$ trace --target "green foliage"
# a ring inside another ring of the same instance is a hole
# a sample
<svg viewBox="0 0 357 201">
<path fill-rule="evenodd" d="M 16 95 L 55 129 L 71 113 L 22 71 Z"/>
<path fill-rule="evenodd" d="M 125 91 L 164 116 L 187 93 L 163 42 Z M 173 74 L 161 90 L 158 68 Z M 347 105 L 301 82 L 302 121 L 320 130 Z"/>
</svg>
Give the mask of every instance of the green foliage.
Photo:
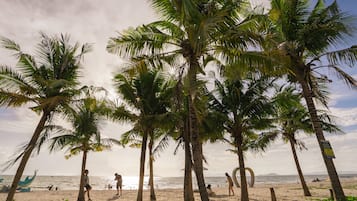
<svg viewBox="0 0 357 201">
<path fill-rule="evenodd" d="M 353 196 L 346 196 L 346 201 L 357 201 L 357 197 Z M 334 201 L 334 199 L 328 198 L 326 199 L 320 199 L 315 201 Z"/>
<path fill-rule="evenodd" d="M 235 148 L 229 151 L 237 152 L 237 146 L 241 146 L 244 151 L 249 149 L 258 150 L 264 149 L 267 146 L 268 142 L 264 136 L 258 134 L 259 130 L 269 129 L 272 124 L 272 120 L 269 116 L 273 113 L 273 108 L 267 95 L 268 90 L 272 87 L 273 80 L 257 75 L 251 74 L 243 80 L 226 80 L 223 84 L 216 79 L 216 96 L 212 103 L 212 108 L 222 114 L 224 129 L 231 135 L 231 139 L 225 140 Z"/>
<path fill-rule="evenodd" d="M 16 42 L 4 37 L 0 37 L 0 46 L 8 50 L 13 52 L 17 60 L 16 67 L 0 65 L 0 107 L 18 107 L 26 105 L 33 111 L 44 116 L 47 124 L 52 118 L 53 114 L 60 112 L 69 105 L 78 91 L 76 87 L 78 84 L 79 70 L 81 67 L 81 60 L 84 54 L 90 51 L 90 47 L 87 43 L 81 46 L 77 43 L 71 45 L 69 35 L 51 36 L 42 33 L 34 55 L 29 54 L 24 52 Z M 25 143 L 22 150 L 17 151 L 16 155 L 7 162 L 5 169 L 11 166 L 22 157 L 29 145 Z M 40 146 L 44 142 L 40 140 L 36 143 Z"/>
<path fill-rule="evenodd" d="M 81 89 L 85 96 L 79 100 L 66 110 L 65 116 L 72 126 L 72 130 L 64 129 L 60 127 L 51 127 L 50 131 L 43 133 L 42 138 L 48 137 L 48 132 L 54 131 L 58 134 L 51 138 L 50 150 L 53 151 L 68 148 L 68 154 L 64 156 L 67 160 L 72 156 L 77 155 L 81 152 L 89 152 L 87 151 L 99 152 L 110 148 L 114 142 L 114 144 L 121 144 L 117 140 L 109 138 L 101 138 L 99 127 L 100 123 L 105 118 L 108 109 L 107 107 L 106 100 L 100 100 L 94 96 L 96 92 L 100 92 L 97 88 L 89 87 L 91 88 L 85 87 Z"/>
<path fill-rule="evenodd" d="M 174 89 L 174 82 L 168 78 L 166 81 L 164 75 L 157 70 L 151 70 L 147 69 L 142 69 L 130 75 L 126 73 L 116 75 L 114 81 L 118 92 L 124 101 L 125 104 L 114 108 L 113 118 L 119 121 L 127 121 L 133 124 L 133 129 L 123 134 L 120 142 L 124 145 L 129 144 L 130 147 L 135 148 L 141 148 L 141 141 L 140 137 L 144 135 L 145 132 L 152 131 L 154 135 L 150 136 L 150 139 L 157 140 L 166 134 L 163 130 L 169 130 L 174 127 L 173 116 L 170 110 Z M 130 106 L 130 109 L 129 109 L 125 106 Z"/>
</svg>

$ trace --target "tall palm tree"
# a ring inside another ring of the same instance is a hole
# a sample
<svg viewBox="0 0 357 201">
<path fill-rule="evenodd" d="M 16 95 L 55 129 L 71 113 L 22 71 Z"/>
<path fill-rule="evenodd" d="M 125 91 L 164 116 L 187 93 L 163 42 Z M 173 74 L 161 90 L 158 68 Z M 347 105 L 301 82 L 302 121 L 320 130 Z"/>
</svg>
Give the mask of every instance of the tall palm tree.
<svg viewBox="0 0 357 201">
<path fill-rule="evenodd" d="M 276 109 L 276 120 L 280 129 L 275 134 L 281 134 L 285 142 L 289 142 L 290 144 L 296 166 L 300 180 L 305 196 L 312 196 L 305 181 L 298 158 L 296 151 L 296 145 L 304 148 L 304 144 L 296 139 L 296 135 L 299 130 L 305 133 L 312 133 L 313 129 L 311 123 L 308 112 L 307 112 L 305 107 L 300 103 L 301 97 L 298 93 L 294 93 L 294 88 L 290 87 L 287 87 L 278 92 L 273 98 L 274 105 Z"/>
<path fill-rule="evenodd" d="M 298 140 L 296 136 L 299 132 L 303 132 L 307 134 L 311 134 L 314 132 L 310 116 L 305 106 L 301 104 L 301 94 L 297 93 L 296 89 L 292 87 L 282 87 L 278 92 L 273 98 L 273 102 L 276 109 L 275 117 L 278 124 L 278 130 L 273 131 L 272 133 L 281 134 L 284 141 L 290 144 L 300 180 L 305 196 L 312 196 L 306 184 L 296 152 L 296 147 L 305 148 L 304 143 Z M 325 132 L 342 132 L 338 127 L 331 123 L 330 117 L 321 111 L 320 111 L 318 116 L 321 122 L 322 128 Z"/>
<path fill-rule="evenodd" d="M 230 30 L 227 25 L 240 20 L 237 13 L 245 1 L 241 0 L 237 1 L 223 0 L 214 1 L 206 0 L 152 0 L 152 5 L 158 12 L 162 16 L 163 20 L 140 26 L 134 29 L 129 29 L 123 32 L 117 37 L 109 39 L 107 50 L 112 53 L 118 53 L 119 55 L 148 60 L 157 65 L 167 64 L 185 73 L 183 77 L 185 85 L 188 86 L 188 108 L 187 129 L 192 147 L 194 169 L 202 201 L 209 201 L 203 174 L 202 151 L 199 132 L 199 122 L 196 116 L 195 102 L 195 95 L 197 91 L 198 74 L 204 74 L 204 68 L 208 62 L 213 60 L 212 57 L 215 51 L 221 53 L 222 46 L 217 43 L 218 38 L 222 35 L 222 31 Z M 235 40 L 237 47 L 244 49 L 253 41 Z M 193 197 L 185 196 L 185 200 L 192 201 Z"/>
<path fill-rule="evenodd" d="M 150 70 L 145 68 L 138 71 L 138 73 L 132 77 L 121 74 L 117 74 L 115 78 L 115 84 L 118 92 L 124 100 L 125 104 L 136 111 L 131 111 L 124 105 L 117 107 L 113 114 L 114 118 L 120 121 L 127 121 L 133 123 L 133 128 L 122 136 L 125 142 L 131 139 L 135 139 L 135 136 L 140 135 L 142 139 L 140 142 L 141 146 L 140 169 L 139 185 L 137 199 L 138 201 L 143 199 L 143 184 L 144 174 L 145 158 L 148 138 L 151 143 L 149 146 L 153 146 L 154 137 L 159 133 L 159 129 L 165 127 L 165 125 L 172 125 L 169 116 L 169 109 L 171 102 L 170 100 L 173 94 L 173 83 L 170 81 L 165 82 L 163 76 L 156 70 Z M 154 189 L 154 185 L 152 179 L 150 186 L 151 190 L 150 197 L 151 200 L 156 200 Z M 152 159 L 153 155 L 149 155 Z M 150 176 L 153 179 L 153 175 Z"/>
<path fill-rule="evenodd" d="M 78 83 L 77 82 L 81 59 L 90 49 L 87 44 L 81 46 L 77 43 L 70 45 L 69 36 L 65 35 L 50 37 L 42 33 L 40 42 L 37 47 L 37 56 L 32 56 L 23 52 L 18 44 L 11 40 L 6 38 L 0 38 L 0 42 L 3 47 L 14 52 L 18 60 L 17 66 L 18 70 L 14 70 L 14 68 L 6 66 L 2 66 L 0 70 L 0 105 L 8 107 L 18 107 L 31 103 L 30 110 L 42 115 L 29 142 L 24 150 L 14 161 L 21 160 L 7 196 L 7 201 L 13 201 L 14 195 L 18 184 L 31 154 L 46 123 L 50 120 L 53 115 L 68 104 L 76 93 L 74 89 Z"/>
<path fill-rule="evenodd" d="M 224 128 L 231 136 L 238 158 L 240 170 L 241 182 L 241 201 L 248 201 L 249 197 L 247 187 L 244 158 L 243 152 L 250 148 L 256 148 L 257 142 L 259 139 L 259 135 L 257 131 L 270 128 L 272 121 L 270 117 L 273 110 L 268 97 L 266 93 L 269 88 L 272 87 L 272 81 L 266 78 L 254 78 L 254 74 L 249 74 L 245 80 L 225 80 L 223 83 L 216 79 L 216 98 L 212 103 L 214 108 L 218 111 L 224 114 Z"/>
<path fill-rule="evenodd" d="M 120 144 L 119 141 L 111 138 L 102 138 L 100 133 L 99 126 L 100 122 L 104 119 L 102 118 L 107 115 L 108 111 L 105 101 L 98 100 L 94 97 L 88 96 L 76 103 L 74 107 L 66 113 L 66 117 L 71 124 L 74 130 L 61 129 L 57 131 L 58 135 L 50 139 L 51 143 L 50 147 L 50 151 L 61 150 L 67 147 L 69 153 L 66 158 L 79 154 L 83 152 L 82 160 L 80 184 L 79 188 L 78 201 L 85 201 L 84 194 L 84 173 L 86 166 L 88 152 L 92 151 L 96 152 L 101 151 L 105 149 L 109 149 L 113 143 Z M 43 137 L 47 137 L 45 134 Z"/>
<path fill-rule="evenodd" d="M 281 54 L 277 60 L 279 62 L 285 61 L 283 67 L 288 69 L 290 80 L 299 84 L 310 115 L 324 162 L 329 176 L 334 193 L 336 199 L 344 201 L 346 199 L 341 185 L 332 159 L 326 156 L 322 143 L 326 141 L 321 127 L 321 123 L 318 118 L 313 97 L 320 97 L 319 85 L 316 83 L 320 80 L 328 80 L 328 78 L 324 73 L 323 69 L 329 69 L 334 72 L 350 86 L 357 86 L 357 82 L 340 68 L 345 64 L 352 66 L 355 64 L 357 57 L 357 46 L 335 50 L 330 50 L 343 46 L 340 44 L 347 44 L 348 38 L 352 35 L 354 30 L 353 23 L 350 23 L 353 18 L 345 13 L 341 12 L 337 4 L 337 1 L 333 1 L 330 5 L 325 5 L 324 0 L 318 0 L 314 7 L 310 8 L 310 1 L 302 0 L 272 0 L 269 15 L 273 28 L 272 37 L 275 42 L 269 47 L 278 47 Z M 322 103 L 326 104 L 326 100 L 321 99 Z"/>
<path fill-rule="evenodd" d="M 205 82 L 201 82 L 200 87 L 199 85 L 200 90 L 197 90 L 195 106 L 197 113 L 196 113 L 200 123 L 199 126 L 199 131 L 201 139 L 200 141 L 201 145 L 208 141 L 212 143 L 223 138 L 223 124 L 222 117 L 221 113 L 211 109 L 209 103 L 212 99 L 212 95 L 207 89 L 204 84 L 206 84 Z M 186 95 L 184 103 L 175 103 L 178 104 L 182 104 L 181 108 L 182 112 L 176 112 L 179 113 L 181 121 L 177 125 L 178 133 L 175 138 L 177 142 L 177 145 L 174 154 L 178 153 L 178 148 L 182 145 L 185 153 L 184 184 L 184 200 L 193 200 L 192 177 L 193 164 L 192 157 L 192 151 L 190 141 L 189 132 L 187 132 L 188 126 L 188 115 L 186 111 L 184 111 L 188 107 L 187 100 L 188 97 Z M 178 96 L 184 96 L 186 89 L 180 92 L 176 92 L 177 98 L 181 98 Z M 207 162 L 204 157 L 203 155 L 203 159 Z"/>
</svg>

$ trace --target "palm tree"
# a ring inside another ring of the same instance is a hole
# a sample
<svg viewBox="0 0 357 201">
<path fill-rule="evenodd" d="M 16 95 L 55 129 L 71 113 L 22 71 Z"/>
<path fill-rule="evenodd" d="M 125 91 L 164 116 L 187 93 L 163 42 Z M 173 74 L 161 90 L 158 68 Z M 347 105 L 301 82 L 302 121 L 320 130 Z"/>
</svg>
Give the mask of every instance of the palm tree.
<svg viewBox="0 0 357 201">
<path fill-rule="evenodd" d="M 78 73 L 81 57 L 91 49 L 87 44 L 81 46 L 77 43 L 70 45 L 69 36 L 65 35 L 50 37 L 42 33 L 41 36 L 41 42 L 38 44 L 36 56 L 32 56 L 23 52 L 18 44 L 11 40 L 6 38 L 0 38 L 0 42 L 3 47 L 9 50 L 14 51 L 18 61 L 17 65 L 18 71 L 15 71 L 13 67 L 2 66 L 0 70 L 0 105 L 8 107 L 19 107 L 29 103 L 34 104 L 29 108 L 33 111 L 41 115 L 40 120 L 36 127 L 31 139 L 24 150 L 10 165 L 13 165 L 17 160 L 21 160 L 6 200 L 13 201 L 14 196 L 18 183 L 20 180 L 26 165 L 45 125 L 49 121 L 53 115 L 68 104 L 76 93 L 74 89 L 77 85 Z"/>
<path fill-rule="evenodd" d="M 270 116 L 273 110 L 268 97 L 266 94 L 267 90 L 272 86 L 272 81 L 266 78 L 254 78 L 254 74 L 248 74 L 247 79 L 241 80 L 225 80 L 223 83 L 216 79 L 216 97 L 212 103 L 213 107 L 224 115 L 224 128 L 230 135 L 237 154 L 239 163 L 241 180 L 241 201 L 248 201 L 249 197 L 247 187 L 244 159 L 243 153 L 249 148 L 257 149 L 258 141 L 260 136 L 256 131 L 270 128 L 272 122 Z"/>
<path fill-rule="evenodd" d="M 122 56 L 128 56 L 132 58 L 148 60 L 153 64 L 161 66 L 165 64 L 173 67 L 177 67 L 178 71 L 185 72 L 184 82 L 188 89 L 187 95 L 188 99 L 188 114 L 187 129 L 192 147 L 194 166 L 197 181 L 202 201 L 209 201 L 203 174 L 202 151 L 199 132 L 199 122 L 196 116 L 195 102 L 195 95 L 197 91 L 198 74 L 204 74 L 204 68 L 208 62 L 212 61 L 215 51 L 221 53 L 224 47 L 216 41 L 222 38 L 222 31 L 230 30 L 227 25 L 240 20 L 237 13 L 243 6 L 243 1 L 233 1 L 221 0 L 217 1 L 203 0 L 152 0 L 152 5 L 163 18 L 163 20 L 140 26 L 134 29 L 129 29 L 121 33 L 118 37 L 109 39 L 107 50 L 112 53 L 117 53 Z M 240 49 L 246 49 L 251 40 L 244 41 L 244 39 L 234 41 Z M 193 197 L 185 196 L 185 200 L 192 201 Z"/>
<path fill-rule="evenodd" d="M 137 74 L 132 77 L 121 74 L 117 74 L 115 78 L 115 84 L 118 92 L 122 97 L 126 104 L 136 111 L 131 111 L 124 105 L 117 107 L 113 114 L 114 118 L 120 121 L 127 121 L 133 123 L 133 128 L 122 136 L 122 140 L 124 144 L 130 142 L 130 139 L 135 140 L 138 135 L 142 137 L 141 141 L 135 144 L 140 143 L 141 147 L 140 168 L 139 186 L 137 200 L 142 200 L 145 159 L 148 138 L 150 142 L 149 146 L 150 150 L 150 172 L 153 174 L 152 163 L 153 156 L 152 153 L 153 143 L 158 134 L 163 134 L 159 131 L 167 126 L 164 125 L 172 125 L 169 110 L 171 102 L 170 102 L 173 92 L 173 83 L 170 81 L 165 82 L 163 76 L 156 70 L 149 70 L 146 68 L 139 70 Z M 150 186 L 151 190 L 150 197 L 151 200 L 156 200 L 153 179 L 153 175 L 150 174 L 151 181 Z"/>
<path fill-rule="evenodd" d="M 66 117 L 71 124 L 74 130 L 59 129 L 57 133 L 61 133 L 60 134 L 50 139 L 51 143 L 50 147 L 50 151 L 61 150 L 67 147 L 69 153 L 66 158 L 79 154 L 83 152 L 82 160 L 80 184 L 79 188 L 78 201 L 84 201 L 84 172 L 86 168 L 87 156 L 88 152 L 92 151 L 96 152 L 101 151 L 105 149 L 109 149 L 113 143 L 120 144 L 117 140 L 110 138 L 101 138 L 100 130 L 99 129 L 99 125 L 104 116 L 106 116 L 108 111 L 105 101 L 101 101 L 92 96 L 88 94 L 88 96 L 76 103 L 73 109 L 72 109 L 66 113 Z M 42 137 L 46 138 L 47 134 Z"/>
<path fill-rule="evenodd" d="M 176 154 L 179 146 L 180 145 L 184 144 L 184 156 L 185 160 L 184 169 L 184 200 L 189 201 L 194 200 L 194 195 L 192 183 L 192 175 L 193 163 L 192 158 L 191 139 L 189 131 L 188 117 L 187 110 L 188 112 L 187 105 L 187 96 L 184 95 L 183 85 L 180 78 L 176 86 L 175 103 L 174 112 L 178 114 L 179 118 L 177 122 L 178 137 L 176 138 L 177 144 L 174 154 Z"/>
<path fill-rule="evenodd" d="M 295 138 L 298 132 L 303 132 L 307 134 L 311 134 L 314 132 L 311 120 L 308 112 L 305 106 L 301 104 L 301 94 L 297 93 L 293 87 L 282 87 L 279 91 L 273 98 L 273 102 L 276 109 L 276 120 L 279 126 L 279 129 L 271 132 L 277 134 L 281 134 L 285 142 L 289 142 L 292 150 L 293 156 L 297 169 L 298 173 L 305 196 L 312 196 L 306 184 L 299 162 L 298 157 L 296 153 L 296 147 L 305 148 L 304 143 Z M 322 111 L 319 111 L 319 116 L 323 130 L 329 132 L 342 132 L 338 127 L 331 123 L 330 117 Z M 271 137 L 275 137 L 272 134 Z"/>
<path fill-rule="evenodd" d="M 304 144 L 296 139 L 296 135 L 298 131 L 302 131 L 305 133 L 312 133 L 313 129 L 311 123 L 308 112 L 307 112 L 305 107 L 300 103 L 301 97 L 298 93 L 294 93 L 294 88 L 290 87 L 287 87 L 278 92 L 273 99 L 274 106 L 276 107 L 276 118 L 278 125 L 280 129 L 275 134 L 281 134 L 285 142 L 289 142 L 291 147 L 294 159 L 300 180 L 305 196 L 312 196 L 305 181 L 296 152 L 296 146 L 301 146 L 299 147 L 305 148 Z"/>
<path fill-rule="evenodd" d="M 350 23 L 352 18 L 346 14 L 340 11 L 336 0 L 329 5 L 325 5 L 324 0 L 318 0 L 313 8 L 310 8 L 309 1 L 301 0 L 272 0 L 269 15 L 273 28 L 272 34 L 275 42 L 269 47 L 277 46 L 281 53 L 276 61 L 282 63 L 284 60 L 283 68 L 287 68 L 290 80 L 299 84 L 310 115 L 324 162 L 329 176 L 336 200 L 344 201 L 346 199 L 341 185 L 339 180 L 333 160 L 325 155 L 322 143 L 326 141 L 323 132 L 317 113 L 313 97 L 320 97 L 319 86 L 317 83 L 320 80 L 328 80 L 328 78 L 324 73 L 323 69 L 329 69 L 334 72 L 350 86 L 357 86 L 357 82 L 354 79 L 341 69 L 341 65 L 346 64 L 352 67 L 355 63 L 357 58 L 357 46 L 330 51 L 336 47 L 341 47 L 341 44 L 346 44 L 349 37 L 353 34 L 354 28 L 352 27 L 354 23 Z M 326 100 L 321 99 L 322 103 L 326 104 Z"/>
</svg>

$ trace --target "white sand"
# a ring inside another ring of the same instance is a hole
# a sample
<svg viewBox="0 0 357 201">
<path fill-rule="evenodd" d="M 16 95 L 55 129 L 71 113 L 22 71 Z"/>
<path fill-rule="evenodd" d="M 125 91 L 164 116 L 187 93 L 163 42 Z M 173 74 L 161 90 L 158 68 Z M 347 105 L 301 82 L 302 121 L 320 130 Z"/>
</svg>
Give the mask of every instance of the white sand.
<svg viewBox="0 0 357 201">
<path fill-rule="evenodd" d="M 269 188 L 273 186 L 278 201 L 291 201 L 316 200 L 329 197 L 330 193 L 328 189 L 330 188 L 330 182 L 319 182 L 315 183 L 307 183 L 313 196 L 311 197 L 304 197 L 300 184 L 279 184 L 257 185 L 253 188 L 249 188 L 249 196 L 251 201 L 270 201 L 271 197 Z M 15 201 L 75 201 L 79 191 L 33 191 L 35 192 L 21 193 L 17 193 L 15 196 Z M 123 196 L 119 197 L 115 195 L 116 191 L 114 190 L 93 190 L 91 193 L 91 197 L 93 201 L 132 201 L 136 200 L 136 190 L 123 190 Z M 164 190 L 156 190 L 156 196 L 158 201 L 183 201 L 183 189 L 166 189 Z M 213 188 L 213 190 L 217 195 L 211 198 L 212 201 L 235 201 L 239 200 L 240 190 L 239 188 L 234 188 L 235 196 L 228 196 L 228 189 L 224 188 Z M 345 194 L 351 196 L 357 196 L 357 178 L 352 178 L 354 179 L 342 180 L 341 179 Z M 144 200 L 149 201 L 149 190 L 144 190 Z M 7 198 L 5 193 L 0 193 L 0 200 L 3 201 Z M 195 193 L 195 200 L 200 201 L 199 193 Z"/>
</svg>

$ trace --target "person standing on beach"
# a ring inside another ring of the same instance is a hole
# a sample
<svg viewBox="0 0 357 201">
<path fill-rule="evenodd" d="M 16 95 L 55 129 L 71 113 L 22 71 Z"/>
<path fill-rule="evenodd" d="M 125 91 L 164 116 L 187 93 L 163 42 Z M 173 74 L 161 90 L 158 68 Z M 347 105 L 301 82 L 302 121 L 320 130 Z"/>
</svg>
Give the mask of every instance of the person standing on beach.
<svg viewBox="0 0 357 201">
<path fill-rule="evenodd" d="M 87 192 L 88 197 L 88 201 L 91 201 L 90 197 L 90 193 L 89 192 L 92 188 L 90 184 L 89 183 L 89 176 L 88 178 L 89 171 L 86 169 L 84 172 L 84 186 L 86 190 L 84 191 Z"/>
<path fill-rule="evenodd" d="M 207 187 L 207 192 L 210 197 L 212 197 L 216 195 L 214 191 L 212 190 L 211 185 L 212 184 L 208 184 Z"/>
<path fill-rule="evenodd" d="M 231 195 L 231 191 L 233 196 L 234 196 L 233 184 L 233 180 L 232 179 L 228 173 L 225 173 L 225 175 L 227 178 L 228 185 L 229 197 Z"/>
<path fill-rule="evenodd" d="M 122 176 L 116 173 L 115 174 L 115 180 L 117 181 L 116 186 L 117 192 L 116 196 L 117 195 L 121 196 L 122 194 Z M 120 195 L 119 194 L 119 188 L 120 190 Z"/>
</svg>

